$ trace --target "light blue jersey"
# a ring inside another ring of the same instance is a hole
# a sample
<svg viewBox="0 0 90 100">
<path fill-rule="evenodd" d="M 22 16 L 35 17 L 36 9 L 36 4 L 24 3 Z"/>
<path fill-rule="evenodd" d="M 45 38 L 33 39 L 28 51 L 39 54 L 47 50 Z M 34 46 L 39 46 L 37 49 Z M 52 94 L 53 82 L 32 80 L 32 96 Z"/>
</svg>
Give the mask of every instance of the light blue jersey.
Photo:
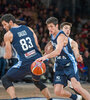
<svg viewBox="0 0 90 100">
<path fill-rule="evenodd" d="M 61 69 L 62 68 L 67 67 L 71 64 L 69 63 L 72 63 L 75 70 L 77 73 L 77 63 L 73 52 L 70 44 L 70 38 L 68 38 L 68 44 L 64 47 L 63 48 L 61 52 L 57 57 L 56 55 L 55 63 L 57 64 L 58 63 Z M 61 30 L 60 30 L 58 34 L 57 34 L 55 38 L 54 38 L 52 34 L 51 36 L 51 41 L 54 48 L 55 49 L 56 49 L 57 41 L 57 39 L 60 34 L 64 34 L 66 36 L 64 32 Z"/>
<path fill-rule="evenodd" d="M 71 47 L 71 40 L 72 39 L 68 38 L 68 42 L 66 46 L 64 46 L 60 54 L 57 56 L 56 57 L 54 65 L 55 71 L 54 80 L 54 84 L 64 84 L 62 85 L 67 86 L 67 80 L 69 80 L 73 77 L 75 77 L 79 82 L 79 77 L 78 73 L 77 64 L 74 54 Z M 58 36 L 61 34 L 63 34 L 67 37 L 63 31 L 61 29 L 58 34 L 57 34 L 55 38 L 54 38 L 52 34 L 51 36 L 51 41 L 54 48 L 55 49 L 56 49 L 57 41 Z"/>
</svg>

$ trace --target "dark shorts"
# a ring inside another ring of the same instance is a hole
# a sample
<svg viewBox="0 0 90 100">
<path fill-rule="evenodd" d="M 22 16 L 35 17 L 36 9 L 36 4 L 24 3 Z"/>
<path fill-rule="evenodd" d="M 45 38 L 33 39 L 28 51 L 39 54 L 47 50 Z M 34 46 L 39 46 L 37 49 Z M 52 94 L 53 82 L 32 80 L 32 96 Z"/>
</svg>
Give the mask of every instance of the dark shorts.
<svg viewBox="0 0 90 100">
<path fill-rule="evenodd" d="M 54 84 L 61 84 L 65 86 L 63 87 L 67 86 L 67 84 L 68 80 L 69 80 L 73 77 L 75 77 L 78 82 L 79 80 L 78 68 L 76 72 L 73 66 L 73 64 L 71 64 L 67 67 L 63 67 L 59 68 L 61 67 L 56 64 L 57 66 L 56 65 L 57 68 L 55 72 L 54 79 Z"/>
<path fill-rule="evenodd" d="M 33 75 L 33 73 L 32 73 L 30 68 L 31 64 L 32 63 L 28 64 L 25 66 L 18 66 L 20 67 L 17 66 L 16 68 L 14 67 L 15 65 L 10 68 L 6 74 L 10 79 L 10 80 L 15 81 L 19 81 L 23 79 L 26 75 L 32 75 L 32 78 L 36 80 L 39 80 L 40 78 L 40 76 Z"/>
</svg>

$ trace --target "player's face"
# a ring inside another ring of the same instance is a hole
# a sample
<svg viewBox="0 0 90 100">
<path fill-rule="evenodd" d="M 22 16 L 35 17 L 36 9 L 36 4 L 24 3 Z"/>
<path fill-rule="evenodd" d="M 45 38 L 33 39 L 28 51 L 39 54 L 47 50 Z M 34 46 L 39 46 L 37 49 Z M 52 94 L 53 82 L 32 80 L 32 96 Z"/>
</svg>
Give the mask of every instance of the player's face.
<svg viewBox="0 0 90 100">
<path fill-rule="evenodd" d="M 64 33 L 68 36 L 70 35 L 71 27 L 69 25 L 65 25 L 63 28 Z"/>
<path fill-rule="evenodd" d="M 11 27 L 9 23 L 5 21 L 2 21 L 3 28 L 7 31 L 9 31 Z"/>
<path fill-rule="evenodd" d="M 58 28 L 58 25 L 55 26 L 53 23 L 51 23 L 47 25 L 47 27 L 49 31 L 49 33 L 53 35 L 57 32 Z"/>
</svg>

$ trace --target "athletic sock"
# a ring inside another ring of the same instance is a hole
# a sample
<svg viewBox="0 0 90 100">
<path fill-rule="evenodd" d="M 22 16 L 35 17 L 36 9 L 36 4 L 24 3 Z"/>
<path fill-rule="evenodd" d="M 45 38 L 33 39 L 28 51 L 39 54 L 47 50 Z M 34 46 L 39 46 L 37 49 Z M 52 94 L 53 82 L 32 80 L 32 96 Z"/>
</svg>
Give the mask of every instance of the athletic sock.
<svg viewBox="0 0 90 100">
<path fill-rule="evenodd" d="M 52 100 L 52 98 L 51 98 L 47 100 Z"/>
<path fill-rule="evenodd" d="M 77 95 L 76 94 L 72 94 L 70 98 L 74 100 L 76 100 L 77 99 Z"/>
<path fill-rule="evenodd" d="M 10 99 L 13 100 L 20 100 L 17 98 L 12 98 L 14 99 Z"/>
</svg>

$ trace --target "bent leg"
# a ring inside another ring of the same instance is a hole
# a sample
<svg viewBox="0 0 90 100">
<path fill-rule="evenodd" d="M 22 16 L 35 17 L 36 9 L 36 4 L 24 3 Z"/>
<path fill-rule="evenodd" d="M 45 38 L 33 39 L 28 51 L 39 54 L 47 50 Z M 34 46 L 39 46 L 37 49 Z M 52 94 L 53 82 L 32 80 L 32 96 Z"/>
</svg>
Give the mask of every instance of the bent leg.
<svg viewBox="0 0 90 100">
<path fill-rule="evenodd" d="M 77 95 L 75 94 L 71 94 L 70 92 L 63 89 L 63 85 L 61 84 L 56 84 L 54 87 L 54 93 L 58 96 L 67 98 L 71 98 L 72 100 L 76 100 L 77 99 Z"/>
<path fill-rule="evenodd" d="M 56 73 L 55 71 L 54 82 L 54 92 L 57 96 L 70 98 L 74 100 L 76 100 L 77 96 L 76 94 L 72 94 L 68 91 L 64 90 L 64 87 L 67 86 L 67 80 L 68 80 L 66 75 L 61 74 L 61 71 L 57 71 Z M 62 73 L 63 73 L 63 72 L 62 71 Z"/>
<path fill-rule="evenodd" d="M 19 68 L 10 68 L 9 71 L 2 77 L 2 83 L 7 92 L 13 100 L 14 98 L 16 98 L 15 89 L 13 85 L 12 82 L 16 81 L 16 80 L 22 79 L 25 76 L 26 73 L 25 73 L 25 69 L 24 68 L 20 68 L 20 69 Z M 17 99 L 16 100 L 17 100 Z"/>
<path fill-rule="evenodd" d="M 81 86 L 80 82 L 79 82 L 73 77 L 72 79 L 71 77 L 71 82 L 73 87 L 75 90 L 76 91 L 80 94 L 82 95 L 85 100 L 90 100 L 90 93 Z"/>
<path fill-rule="evenodd" d="M 71 93 L 63 89 L 64 86 L 61 84 L 58 84 L 54 85 L 54 92 L 57 96 L 70 98 L 71 97 Z"/>
<path fill-rule="evenodd" d="M 45 85 L 40 81 L 39 80 L 37 81 L 33 79 L 33 82 L 37 88 L 39 88 L 41 92 L 48 100 L 52 100 L 51 97 L 50 93 L 46 85 Z"/>
<path fill-rule="evenodd" d="M 7 75 L 5 75 L 1 78 L 2 82 L 2 83 L 4 87 L 12 99 L 15 98 L 16 98 L 15 91 L 14 87 L 12 83 Z"/>
</svg>

